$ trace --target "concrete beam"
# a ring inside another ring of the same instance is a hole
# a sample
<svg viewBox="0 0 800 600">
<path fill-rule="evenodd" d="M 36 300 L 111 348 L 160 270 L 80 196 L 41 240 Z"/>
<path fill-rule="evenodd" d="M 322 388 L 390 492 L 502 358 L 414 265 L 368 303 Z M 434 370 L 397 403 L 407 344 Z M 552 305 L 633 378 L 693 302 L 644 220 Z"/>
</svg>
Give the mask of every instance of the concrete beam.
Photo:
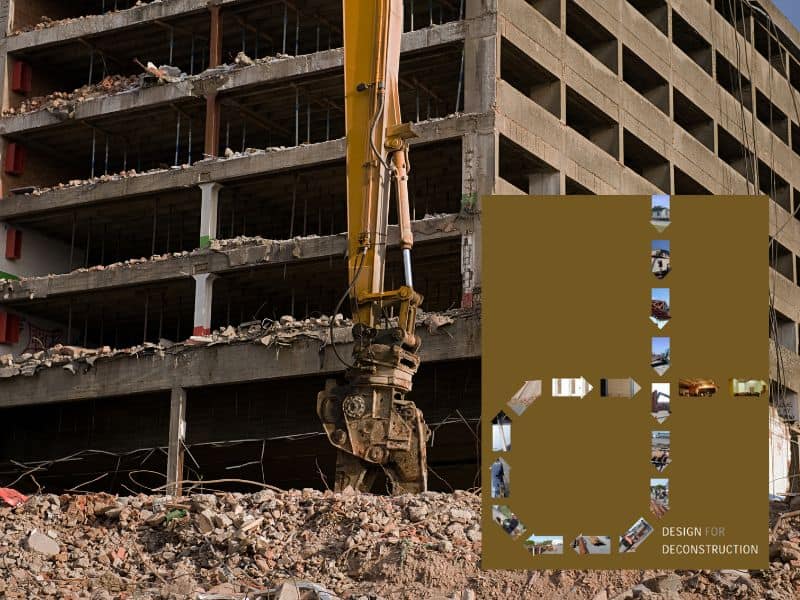
<svg viewBox="0 0 800 600">
<path fill-rule="evenodd" d="M 591 191 L 600 194 L 651 194 L 662 193 L 656 186 L 623 165 L 613 157 L 597 148 L 594 144 L 504 81 L 498 80 L 498 98 L 497 131 L 523 147 L 527 148 L 554 168 L 565 173 Z M 530 128 L 532 123 L 536 124 L 535 131 Z"/>
<path fill-rule="evenodd" d="M 48 128 L 57 127 L 62 124 L 115 114 L 120 112 L 147 109 L 172 103 L 195 96 L 193 82 L 188 80 L 171 84 L 146 88 L 137 88 L 77 104 L 72 117 L 67 119 L 63 113 L 54 113 L 44 110 L 7 116 L 0 119 L 0 135 L 13 135 Z"/>
<path fill-rule="evenodd" d="M 54 25 L 44 29 L 24 32 L 7 38 L 8 52 L 16 52 L 37 47 L 47 46 L 105 33 L 117 33 L 121 30 L 158 20 L 169 19 L 208 11 L 208 0 L 170 0 L 165 2 L 153 3 L 131 9 L 99 15 L 93 15 L 67 22 Z M 219 0 L 221 6 L 234 5 L 243 0 Z"/>
<path fill-rule="evenodd" d="M 542 14 L 522 0 L 502 0 L 500 5 L 499 28 L 502 35 L 653 148 L 713 191 L 731 191 L 727 176 L 719 172 L 719 159 L 705 147 L 686 139 L 682 129 L 628 85 L 620 85 L 618 76 L 603 67 L 580 46 L 552 25 Z M 642 34 L 653 27 L 636 11 L 625 5 L 626 16 L 617 32 L 621 41 L 695 103 L 712 119 L 741 140 L 744 136 L 741 125 L 742 115 L 738 102 L 726 92 L 704 71 L 662 35 L 648 36 Z M 800 187 L 800 157 L 759 122 L 747 111 L 745 115 L 747 135 L 755 128 L 760 159 L 774 166 L 775 172 L 795 187 Z M 760 80 L 752 74 L 745 72 L 763 90 L 777 90 L 772 99 L 789 115 L 794 115 L 792 93 L 800 104 L 800 94 L 792 90 L 785 79 L 773 72 L 773 82 L 764 74 Z M 735 29 L 710 7 L 714 35 L 706 38 L 735 65 Z M 570 176 L 589 188 L 604 193 L 620 192 L 619 186 L 597 188 L 580 172 Z M 501 112 L 510 112 L 508 95 L 506 82 L 498 82 L 498 103 Z M 585 0 L 582 5 L 599 19 L 606 15 L 606 7 L 593 0 Z M 640 189 L 635 177 L 626 173 L 621 179 L 627 186 L 623 191 Z M 757 75 L 754 65 L 763 65 L 763 73 L 768 73 L 766 60 L 752 51 L 753 60 L 749 63 Z M 544 147 L 556 146 L 553 135 L 543 135 Z M 743 189 L 734 177 L 735 190 Z M 740 37 L 740 47 L 748 47 Z"/>
<path fill-rule="evenodd" d="M 256 343 L 223 344 L 171 352 L 162 357 L 155 355 L 100 360 L 86 373 L 73 375 L 63 369 L 56 368 L 42 371 L 31 377 L 17 377 L 0 381 L 0 408 L 113 397 L 149 392 L 167 391 L 177 387 L 187 389 L 216 385 L 235 384 L 303 376 L 338 375 L 345 369 L 328 344 L 321 352 L 319 339 L 296 338 L 290 348 L 282 347 L 278 350 Z M 480 357 L 480 314 L 469 313 L 441 331 L 432 334 L 424 327 L 417 328 L 422 340 L 421 354 L 423 362 L 438 362 Z M 337 345 L 341 356 L 350 356 L 352 343 Z M 348 332 L 344 328 L 336 332 L 336 338 Z"/>
<path fill-rule="evenodd" d="M 338 70 L 343 69 L 343 49 L 339 48 L 306 55 L 276 59 L 249 67 L 217 72 L 210 70 L 179 82 L 105 96 L 75 105 L 74 115 L 66 122 L 92 119 L 125 111 L 151 108 L 176 102 L 189 98 L 200 98 L 215 91 L 230 93 L 249 87 L 315 73 Z M 430 48 L 463 40 L 467 36 L 486 34 L 494 22 L 493 16 L 484 16 L 472 22 L 462 21 L 447 23 L 439 26 L 403 33 L 402 51 L 407 52 Z M 0 135 L 12 135 L 50 127 L 56 127 L 65 122 L 64 117 L 44 110 L 0 118 Z"/>
<path fill-rule="evenodd" d="M 102 202 L 137 196 L 164 193 L 170 190 L 193 187 L 201 183 L 213 181 L 223 183 L 264 174 L 344 159 L 346 147 L 345 138 L 230 159 L 201 161 L 186 169 L 161 171 L 122 179 L 89 184 L 84 186 L 49 190 L 38 196 L 24 195 L 11 195 L 0 200 L 0 220 L 5 221 L 47 212 L 83 207 Z M 487 127 L 491 128 L 492 114 L 462 115 L 419 123 L 415 127 L 421 137 L 410 140 L 412 144 L 427 143 L 462 137 L 466 133 Z"/>
<path fill-rule="evenodd" d="M 329 236 L 302 238 L 285 241 L 266 241 L 262 244 L 252 244 L 220 250 L 198 250 L 185 257 L 173 257 L 130 265 L 91 271 L 84 270 L 62 275 L 34 278 L 16 281 L 8 281 L 0 290 L 0 303 L 23 303 L 31 299 L 81 293 L 90 290 L 97 292 L 110 289 L 183 279 L 207 273 L 219 275 L 256 266 L 277 265 L 300 261 L 344 255 L 347 247 L 345 234 Z M 416 243 L 458 238 L 461 234 L 462 222 L 456 214 L 411 222 Z M 389 245 L 396 246 L 399 242 L 398 226 L 389 226 Z"/>
</svg>

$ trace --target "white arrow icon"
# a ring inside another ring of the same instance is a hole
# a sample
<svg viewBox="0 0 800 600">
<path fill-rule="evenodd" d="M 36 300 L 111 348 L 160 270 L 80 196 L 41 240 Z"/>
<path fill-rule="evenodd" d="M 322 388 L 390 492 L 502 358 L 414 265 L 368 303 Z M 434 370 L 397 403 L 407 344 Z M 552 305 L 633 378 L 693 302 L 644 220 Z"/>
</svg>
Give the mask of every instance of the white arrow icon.
<svg viewBox="0 0 800 600">
<path fill-rule="evenodd" d="M 552 397 L 574 397 L 583 398 L 592 391 L 593 387 L 585 378 L 552 378 Z"/>
</svg>

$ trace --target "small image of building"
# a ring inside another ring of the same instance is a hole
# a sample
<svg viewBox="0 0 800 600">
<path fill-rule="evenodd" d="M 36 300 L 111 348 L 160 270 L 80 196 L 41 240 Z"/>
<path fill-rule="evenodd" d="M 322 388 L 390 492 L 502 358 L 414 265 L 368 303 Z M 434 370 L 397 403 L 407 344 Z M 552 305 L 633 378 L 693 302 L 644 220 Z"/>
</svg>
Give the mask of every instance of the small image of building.
<svg viewBox="0 0 800 600">
<path fill-rule="evenodd" d="M 652 214 L 651 219 L 657 221 L 670 221 L 670 210 L 668 206 L 652 206 Z"/>
<path fill-rule="evenodd" d="M 653 240 L 651 250 L 651 272 L 659 279 L 663 279 L 671 271 L 670 258 L 670 242 L 667 240 Z"/>
<path fill-rule="evenodd" d="M 670 199 L 669 195 L 661 194 L 652 195 L 651 204 L 651 224 L 660 232 L 665 230 L 670 225 Z"/>
</svg>

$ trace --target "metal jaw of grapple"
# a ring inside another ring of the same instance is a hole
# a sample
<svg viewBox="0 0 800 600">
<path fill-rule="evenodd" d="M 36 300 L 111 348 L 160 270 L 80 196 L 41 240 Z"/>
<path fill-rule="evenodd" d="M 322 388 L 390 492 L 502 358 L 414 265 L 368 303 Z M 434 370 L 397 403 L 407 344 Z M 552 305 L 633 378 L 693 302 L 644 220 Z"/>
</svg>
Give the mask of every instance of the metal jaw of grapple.
<svg viewBox="0 0 800 600">
<path fill-rule="evenodd" d="M 391 482 L 393 494 L 418 493 L 427 490 L 427 468 L 426 445 L 430 432 L 424 421 L 422 413 L 413 402 L 403 398 L 411 388 L 412 378 L 419 365 L 419 356 L 393 343 L 383 344 L 376 339 L 362 348 L 356 347 L 353 367 L 346 372 L 347 384 L 339 385 L 336 380 L 328 380 L 324 391 L 318 394 L 317 411 L 330 442 L 338 448 L 335 490 L 340 491 L 349 486 L 360 491 L 370 491 L 377 475 L 383 471 Z"/>
</svg>

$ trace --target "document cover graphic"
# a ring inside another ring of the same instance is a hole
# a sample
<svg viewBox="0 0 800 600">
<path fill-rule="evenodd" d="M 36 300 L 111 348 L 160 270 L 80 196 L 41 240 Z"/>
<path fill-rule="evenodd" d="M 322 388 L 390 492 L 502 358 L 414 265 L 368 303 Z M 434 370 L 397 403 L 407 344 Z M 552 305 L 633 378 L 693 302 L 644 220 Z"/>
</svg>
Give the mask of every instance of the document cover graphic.
<svg viewBox="0 0 800 600">
<path fill-rule="evenodd" d="M 759 569 L 768 567 L 769 271 L 767 258 L 769 223 L 767 197 L 679 196 L 499 196 L 483 198 L 482 374 L 483 568 Z"/>
</svg>

